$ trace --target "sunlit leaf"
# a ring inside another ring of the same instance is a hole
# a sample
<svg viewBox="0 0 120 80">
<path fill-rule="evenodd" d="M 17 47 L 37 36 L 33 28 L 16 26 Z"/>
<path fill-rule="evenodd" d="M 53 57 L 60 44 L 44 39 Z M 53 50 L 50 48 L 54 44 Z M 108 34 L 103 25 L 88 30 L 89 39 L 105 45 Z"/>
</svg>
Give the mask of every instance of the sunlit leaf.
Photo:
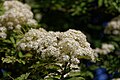
<svg viewBox="0 0 120 80">
<path fill-rule="evenodd" d="M 98 5 L 100 8 L 103 4 L 103 0 L 98 0 Z"/>
<path fill-rule="evenodd" d="M 20 77 L 18 77 L 14 80 L 26 80 L 30 74 L 31 73 L 28 73 L 20 75 Z"/>
</svg>

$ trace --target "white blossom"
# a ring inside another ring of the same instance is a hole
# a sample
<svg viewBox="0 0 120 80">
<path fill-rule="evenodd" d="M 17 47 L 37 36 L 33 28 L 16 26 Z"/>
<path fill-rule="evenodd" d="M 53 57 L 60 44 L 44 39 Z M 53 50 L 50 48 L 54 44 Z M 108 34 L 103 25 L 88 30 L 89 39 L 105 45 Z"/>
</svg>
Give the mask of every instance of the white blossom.
<svg viewBox="0 0 120 80">
<path fill-rule="evenodd" d="M 62 57 L 63 61 L 68 62 L 70 59 L 69 55 L 63 55 Z"/>
<path fill-rule="evenodd" d="M 31 11 L 30 5 L 29 7 L 27 4 L 24 4 L 18 1 L 14 0 L 11 1 L 5 1 L 3 4 L 3 6 L 5 10 L 4 14 L 0 16 L 0 27 L 4 27 L 8 30 L 18 29 L 22 29 L 20 28 L 24 25 L 35 26 L 37 25 L 37 23 L 33 18 L 33 13 Z"/>
<path fill-rule="evenodd" d="M 18 25 L 15 26 L 16 31 L 17 30 L 20 30 L 22 26 L 18 24 Z"/>
<path fill-rule="evenodd" d="M 62 39 L 65 38 L 71 38 L 75 40 L 76 41 L 78 41 L 81 47 L 89 47 L 91 45 L 87 44 L 86 37 L 82 32 L 76 30 L 70 29 L 69 30 L 63 33 L 61 33 L 61 37 Z"/>
<path fill-rule="evenodd" d="M 23 38 L 24 39 L 22 39 L 17 43 L 18 47 L 18 49 L 25 51 L 26 49 L 26 51 L 30 51 L 32 50 L 36 51 L 37 54 L 41 54 L 41 58 L 46 59 L 50 59 L 48 58 L 54 57 L 56 61 L 57 60 L 60 63 L 68 62 L 69 64 L 69 62 L 75 64 L 76 64 L 80 63 L 79 59 L 83 57 L 82 56 L 86 57 L 94 61 L 97 55 L 94 52 L 90 46 L 91 45 L 87 42 L 86 37 L 82 32 L 71 29 L 65 32 L 58 32 L 48 31 L 48 32 L 45 30 L 41 28 L 39 29 L 32 29 L 27 32 Z"/>
<path fill-rule="evenodd" d="M 58 60 L 60 55 L 59 49 L 55 48 L 57 47 L 50 46 L 49 47 L 43 50 L 42 49 L 42 54 L 41 55 L 43 59 L 54 57 L 52 58 L 56 57 L 54 58 L 58 57 Z"/>
<path fill-rule="evenodd" d="M 25 50 L 26 44 L 25 43 L 21 43 L 19 46 L 21 48 L 23 49 L 21 50 Z"/>
<path fill-rule="evenodd" d="M 79 61 L 78 58 L 74 58 L 76 57 L 72 56 L 71 61 L 72 63 L 76 64 L 80 63 L 80 59 Z"/>
<path fill-rule="evenodd" d="M 0 38 L 1 38 L 5 39 L 7 36 L 7 34 L 3 32 L 0 32 Z"/>
<path fill-rule="evenodd" d="M 94 51 L 97 53 L 103 54 L 107 54 L 111 52 L 115 49 L 114 45 L 105 43 L 103 43 L 101 48 L 96 48 Z"/>
<path fill-rule="evenodd" d="M 114 80 L 120 80 L 120 78 L 113 78 L 115 79 L 111 79 Z"/>
<path fill-rule="evenodd" d="M 43 17 L 42 16 L 40 13 L 36 13 L 35 16 L 36 19 L 39 20 Z"/>
<path fill-rule="evenodd" d="M 7 37 L 6 30 L 7 30 L 6 27 L 0 27 L 0 38 L 6 39 L 5 38 Z"/>
<path fill-rule="evenodd" d="M 6 27 L 0 27 L 0 32 L 6 32 L 7 31 Z"/>
<path fill-rule="evenodd" d="M 107 27 L 105 28 L 104 33 L 107 34 L 116 35 L 120 35 L 120 15 L 114 18 L 109 22 Z"/>
<path fill-rule="evenodd" d="M 37 24 L 36 20 L 32 19 L 28 19 L 27 23 L 29 26 L 33 26 L 37 25 Z"/>
</svg>

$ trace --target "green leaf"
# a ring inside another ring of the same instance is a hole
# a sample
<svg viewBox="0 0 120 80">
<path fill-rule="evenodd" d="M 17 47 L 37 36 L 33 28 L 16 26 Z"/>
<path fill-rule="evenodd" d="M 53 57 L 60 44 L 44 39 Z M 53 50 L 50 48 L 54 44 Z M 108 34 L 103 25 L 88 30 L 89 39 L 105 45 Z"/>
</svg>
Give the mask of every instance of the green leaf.
<svg viewBox="0 0 120 80">
<path fill-rule="evenodd" d="M 21 76 L 16 78 L 15 80 L 26 80 L 30 74 L 31 73 L 25 73 L 27 74 L 22 74 Z"/>
<path fill-rule="evenodd" d="M 32 54 L 28 53 L 23 56 L 27 57 L 32 57 Z"/>
<path fill-rule="evenodd" d="M 104 3 L 107 8 L 108 6 L 108 0 L 104 0 Z"/>
<path fill-rule="evenodd" d="M 1 59 L 3 63 L 10 63 L 14 64 L 16 62 L 20 63 L 25 64 L 25 61 L 24 61 L 20 59 L 16 59 L 16 57 L 12 56 L 6 56 L 6 58 L 2 57 L 2 59 Z"/>
<path fill-rule="evenodd" d="M 3 0 L 0 0 L 0 15 L 3 15 L 5 11 L 4 7 L 3 6 Z"/>
<path fill-rule="evenodd" d="M 73 77 L 69 79 L 66 80 L 86 80 L 82 77 Z"/>
<path fill-rule="evenodd" d="M 91 2 L 95 0 L 93 0 L 88 0 L 88 2 Z"/>
<path fill-rule="evenodd" d="M 3 73 L 4 78 L 5 77 L 9 76 L 8 75 L 8 74 L 5 70 Z"/>
<path fill-rule="evenodd" d="M 98 5 L 100 8 L 103 4 L 103 0 L 98 0 Z"/>
<path fill-rule="evenodd" d="M 115 8 L 120 12 L 120 7 L 116 4 L 118 3 L 114 2 L 112 3 Z"/>
<path fill-rule="evenodd" d="M 18 53 L 19 57 L 23 57 L 23 56 L 22 52 L 20 52 Z"/>
<path fill-rule="evenodd" d="M 9 40 L 5 40 L 2 42 L 7 43 L 11 43 L 11 41 Z"/>
<path fill-rule="evenodd" d="M 80 74 L 80 72 L 70 72 L 70 74 L 69 75 L 73 77 L 81 75 Z"/>
<path fill-rule="evenodd" d="M 15 41 L 13 37 L 10 37 L 11 42 L 15 44 Z"/>
<path fill-rule="evenodd" d="M 4 62 L 2 63 L 12 63 L 16 62 L 16 58 L 12 56 L 13 57 L 7 56 L 5 59 L 3 56 L 1 60 Z"/>
</svg>

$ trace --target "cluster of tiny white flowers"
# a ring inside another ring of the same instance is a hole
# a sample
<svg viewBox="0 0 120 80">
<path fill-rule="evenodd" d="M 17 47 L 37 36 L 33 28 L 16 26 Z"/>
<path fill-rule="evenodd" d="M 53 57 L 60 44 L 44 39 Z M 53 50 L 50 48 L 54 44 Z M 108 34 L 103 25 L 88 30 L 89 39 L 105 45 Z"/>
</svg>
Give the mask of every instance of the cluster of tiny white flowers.
<svg viewBox="0 0 120 80">
<path fill-rule="evenodd" d="M 5 39 L 7 35 L 6 34 L 6 30 L 8 30 L 4 27 L 1 27 L 0 25 L 0 37 L 4 39 Z"/>
<path fill-rule="evenodd" d="M 107 27 L 105 28 L 104 33 L 107 34 L 116 35 L 120 35 L 120 15 L 116 17 L 109 22 Z"/>
<path fill-rule="evenodd" d="M 23 38 L 23 39 L 20 40 L 17 45 L 18 45 L 18 49 L 25 51 L 29 51 L 34 50 L 39 54 L 41 54 L 41 56 L 44 60 L 45 59 L 49 57 L 54 57 L 60 62 L 69 62 L 69 61 L 75 64 L 78 64 L 79 62 L 79 58 L 82 56 L 86 57 L 86 56 L 93 60 L 95 59 L 96 55 L 90 46 L 91 45 L 87 42 L 86 37 L 82 32 L 71 29 L 67 30 L 69 31 L 63 32 L 56 32 L 50 31 L 48 32 L 41 28 L 39 29 L 32 29 L 27 32 Z"/>
<path fill-rule="evenodd" d="M 37 24 L 37 23 L 33 18 L 33 13 L 31 11 L 30 5 L 29 7 L 27 4 L 24 4 L 18 1 L 12 0 L 13 1 L 9 0 L 11 1 L 5 1 L 3 4 L 4 10 L 5 8 L 5 13 L 4 14 L 0 16 L 0 27 L 4 27 L 8 30 L 19 29 L 21 29 L 22 24 L 23 25 L 36 26 Z M 3 33 L 0 33 L 0 37 L 4 37 L 3 36 Z M 6 34 L 4 34 L 4 35 L 8 35 Z"/>
<path fill-rule="evenodd" d="M 114 45 L 110 44 L 103 43 L 101 48 L 96 48 L 95 51 L 97 53 L 103 54 L 107 54 L 111 52 L 115 49 Z"/>
<path fill-rule="evenodd" d="M 115 79 L 111 79 L 114 80 L 120 80 L 120 78 L 113 78 Z"/>
</svg>

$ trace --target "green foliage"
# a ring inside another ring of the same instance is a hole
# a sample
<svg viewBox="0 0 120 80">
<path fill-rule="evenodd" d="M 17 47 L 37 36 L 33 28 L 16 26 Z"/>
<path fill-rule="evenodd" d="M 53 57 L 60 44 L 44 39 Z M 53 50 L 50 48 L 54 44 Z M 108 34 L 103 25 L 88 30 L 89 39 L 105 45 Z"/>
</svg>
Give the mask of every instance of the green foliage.
<svg viewBox="0 0 120 80">
<path fill-rule="evenodd" d="M 6 56 L 6 58 L 1 57 L 3 58 L 1 59 L 3 63 L 10 63 L 14 64 L 16 62 L 20 63 L 25 64 L 25 61 L 24 61 L 20 59 L 16 59 L 16 57 L 12 56 Z"/>
<path fill-rule="evenodd" d="M 120 12 L 120 3 L 119 5 L 120 1 L 118 0 L 113 0 L 115 1 L 111 0 L 98 0 L 98 6 L 100 7 L 105 5 L 105 7 L 107 7 L 110 11 L 111 13 L 113 9 L 118 10 L 116 11 Z"/>
<path fill-rule="evenodd" d="M 85 80 L 85 78 L 80 75 L 80 72 L 71 72 L 67 78 L 64 80 Z"/>
<path fill-rule="evenodd" d="M 5 11 L 3 5 L 3 0 L 0 0 L 0 15 L 4 14 Z"/>
<path fill-rule="evenodd" d="M 33 56 L 29 53 L 27 53 L 25 54 L 17 49 L 17 42 L 24 36 L 24 32 L 25 34 L 31 27 L 32 26 L 22 25 L 25 27 L 20 30 L 11 30 L 13 31 L 9 30 L 7 32 L 7 38 L 5 39 L 0 38 L 0 58 L 2 62 L 0 62 L 0 68 L 7 69 L 7 71 L 4 71 L 3 76 L 4 74 L 4 76 L 0 78 L 1 79 L 5 79 L 10 80 L 8 79 L 19 80 L 26 80 L 30 73 L 26 71 L 28 71 L 28 68 L 30 65 L 31 64 L 30 61 L 27 61 Z M 24 74 L 25 73 L 27 74 Z M 18 77 L 19 76 L 21 77 Z"/>
<path fill-rule="evenodd" d="M 28 73 L 20 75 L 20 77 L 18 77 L 15 79 L 13 80 L 27 80 L 27 79 L 30 74 L 31 73 Z"/>
<path fill-rule="evenodd" d="M 120 1 L 118 0 L 113 0 L 115 1 L 111 0 L 97 0 L 99 1 L 91 0 L 86 0 L 88 1 L 80 0 L 75 1 L 63 0 L 62 1 L 56 0 L 50 0 L 52 1 L 48 0 L 43 1 L 35 0 L 34 2 L 31 0 L 32 1 L 24 0 L 27 2 L 31 4 L 31 5 L 34 9 L 41 8 L 42 10 L 42 8 L 46 9 L 50 8 L 48 9 L 53 10 L 57 11 L 57 10 L 69 13 L 74 16 L 77 15 L 83 14 L 92 9 L 93 7 L 93 5 L 97 5 L 95 6 L 98 7 L 98 8 L 104 6 L 106 7 L 106 9 L 112 10 L 116 9 L 118 12 L 120 8 L 118 7 L 120 7 L 119 4 Z M 99 2 L 97 3 L 93 4 L 94 2 Z M 36 4 L 38 5 L 33 5 Z M 34 3 L 31 3 L 32 2 Z"/>
</svg>

